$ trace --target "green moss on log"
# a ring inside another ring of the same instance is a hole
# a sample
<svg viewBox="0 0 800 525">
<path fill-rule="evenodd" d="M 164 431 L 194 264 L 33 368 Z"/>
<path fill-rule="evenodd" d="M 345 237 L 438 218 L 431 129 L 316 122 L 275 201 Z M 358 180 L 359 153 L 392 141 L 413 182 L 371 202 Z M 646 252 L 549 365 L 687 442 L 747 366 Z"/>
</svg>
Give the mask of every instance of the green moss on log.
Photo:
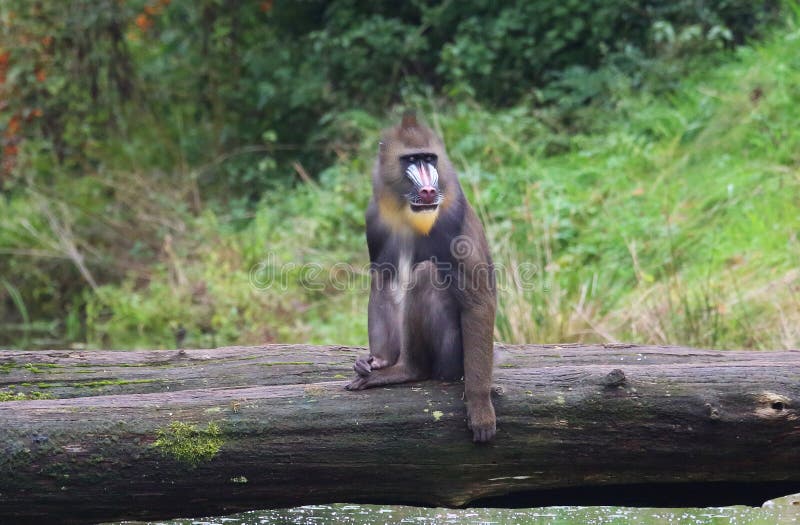
<svg viewBox="0 0 800 525">
<path fill-rule="evenodd" d="M 54 397 L 48 393 L 38 391 L 22 392 L 18 392 L 9 388 L 9 389 L 0 390 L 0 402 L 30 400 L 47 399 L 51 399 Z"/>
<path fill-rule="evenodd" d="M 205 429 L 201 429 L 194 425 L 181 422 L 173 422 L 168 426 L 156 430 L 157 439 L 152 446 L 158 449 L 165 455 L 191 466 L 196 466 L 201 463 L 212 460 L 220 450 L 223 443 L 219 426 L 213 422 L 208 423 Z"/>
</svg>

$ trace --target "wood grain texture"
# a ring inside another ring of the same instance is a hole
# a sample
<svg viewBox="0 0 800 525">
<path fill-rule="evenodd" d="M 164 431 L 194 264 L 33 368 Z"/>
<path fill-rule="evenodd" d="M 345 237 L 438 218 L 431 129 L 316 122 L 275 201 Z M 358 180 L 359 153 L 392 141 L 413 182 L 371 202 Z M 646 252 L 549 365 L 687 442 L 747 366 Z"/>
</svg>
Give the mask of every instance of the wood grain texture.
<svg viewBox="0 0 800 525">
<path fill-rule="evenodd" d="M 369 502 L 459 506 L 477 498 L 538 489 L 644 483 L 735 481 L 800 481 L 800 352 L 721 351 L 629 345 L 496 345 L 495 398 L 499 431 L 492 445 L 474 446 L 465 424 L 462 383 L 425 382 L 357 392 L 344 391 L 356 356 L 367 352 L 360 348 L 287 345 L 173 351 L 0 351 L 0 392 L 38 392 L 55 398 L 0 402 L 0 522 L 81 522 L 229 513 L 239 510 L 328 502 Z M 211 435 L 206 429 L 219 428 L 217 452 L 191 458 L 156 444 L 177 422 L 200 433 L 189 449 Z"/>
</svg>

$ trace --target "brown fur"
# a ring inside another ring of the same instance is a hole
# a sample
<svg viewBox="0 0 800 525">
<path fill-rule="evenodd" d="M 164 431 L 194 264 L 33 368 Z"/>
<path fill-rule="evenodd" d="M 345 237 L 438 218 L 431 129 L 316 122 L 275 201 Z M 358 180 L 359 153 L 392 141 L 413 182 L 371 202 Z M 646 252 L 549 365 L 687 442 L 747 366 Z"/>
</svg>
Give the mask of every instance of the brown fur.
<svg viewBox="0 0 800 525">
<path fill-rule="evenodd" d="M 493 332 L 496 304 L 495 284 L 492 263 L 482 226 L 464 196 L 441 140 L 426 126 L 419 124 L 415 116 L 407 114 L 399 125 L 386 131 L 383 136 L 373 177 L 373 197 L 367 212 L 367 238 L 372 266 L 372 283 L 369 308 L 370 356 L 357 360 L 355 368 L 358 375 L 347 387 L 352 391 L 376 386 L 435 378 L 454 380 L 464 378 L 468 420 L 475 442 L 491 441 L 495 433 L 495 412 L 490 398 L 493 363 Z M 409 155 L 435 155 L 442 202 L 435 211 L 412 212 L 407 197 L 410 187 L 404 171 L 402 158 Z M 466 243 L 466 250 L 450 249 L 459 243 Z"/>
</svg>

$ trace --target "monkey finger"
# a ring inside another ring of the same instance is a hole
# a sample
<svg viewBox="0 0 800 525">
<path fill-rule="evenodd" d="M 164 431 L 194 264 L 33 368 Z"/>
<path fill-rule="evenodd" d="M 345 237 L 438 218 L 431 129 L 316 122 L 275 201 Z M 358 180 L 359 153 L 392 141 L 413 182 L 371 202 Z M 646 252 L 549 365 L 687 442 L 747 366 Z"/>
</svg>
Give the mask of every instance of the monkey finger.
<svg viewBox="0 0 800 525">
<path fill-rule="evenodd" d="M 473 428 L 473 442 L 480 443 L 490 442 L 496 433 L 496 429 L 493 424 L 492 426 L 484 426 Z"/>
</svg>

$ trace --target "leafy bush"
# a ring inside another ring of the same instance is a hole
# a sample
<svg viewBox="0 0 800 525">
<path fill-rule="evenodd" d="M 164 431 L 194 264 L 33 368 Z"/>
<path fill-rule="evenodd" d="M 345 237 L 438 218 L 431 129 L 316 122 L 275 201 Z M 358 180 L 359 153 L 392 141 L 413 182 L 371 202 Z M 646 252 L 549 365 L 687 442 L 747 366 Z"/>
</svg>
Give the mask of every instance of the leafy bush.
<svg viewBox="0 0 800 525">
<path fill-rule="evenodd" d="M 0 315 L 0 343 L 28 346 L 172 346 L 185 328 L 187 345 L 208 346 L 236 342 L 291 341 L 362 343 L 365 293 L 328 286 L 306 288 L 301 270 L 289 272 L 285 290 L 253 288 L 249 271 L 271 253 L 281 262 L 313 261 L 328 270 L 365 261 L 362 221 L 375 136 L 401 104 L 422 108 L 443 131 L 467 189 L 501 250 L 499 260 L 534 262 L 541 271 L 536 290 L 516 290 L 503 300 L 498 335 L 508 340 L 602 339 L 607 336 L 700 344 L 770 346 L 774 339 L 754 339 L 747 323 L 791 325 L 793 298 L 784 294 L 778 303 L 788 314 L 777 314 L 766 305 L 756 317 L 733 299 L 731 287 L 706 277 L 709 271 L 735 275 L 737 285 L 754 290 L 764 283 L 743 272 L 784 267 L 797 242 L 783 239 L 791 210 L 789 173 L 797 163 L 792 101 L 797 99 L 792 39 L 764 49 L 760 68 L 746 46 L 730 53 L 779 14 L 776 1 L 622 1 L 464 2 L 152 0 L 6 0 L 0 3 Z M 728 76 L 708 87 L 693 73 L 731 62 Z M 723 237 L 707 266 L 697 247 Z M 656 297 L 644 319 L 634 319 L 635 306 Z M 745 248 L 762 254 L 749 265 L 736 263 Z M 786 346 L 798 338 L 789 327 L 778 341 Z M 726 223 L 751 234 L 739 239 Z M 690 195 L 702 187 L 702 200 Z"/>
<path fill-rule="evenodd" d="M 6 103 L 0 121 L 6 128 L 4 158 L 15 156 L 24 137 L 30 149 L 80 171 L 106 163 L 134 162 L 140 168 L 211 165 L 197 181 L 203 186 L 255 199 L 275 178 L 286 178 L 296 160 L 315 173 L 330 163 L 332 151 L 349 147 L 337 138 L 337 128 L 327 125 L 340 110 L 358 107 L 379 113 L 408 93 L 466 94 L 488 105 L 509 105 L 556 82 L 561 88 L 541 96 L 543 101 L 557 100 L 560 94 L 575 92 L 579 104 L 603 92 L 590 73 L 618 57 L 649 57 L 742 42 L 777 14 L 776 0 L 679 1 L 670 3 L 650 0 L 566 0 L 495 2 L 476 0 L 457 2 L 282 1 L 162 0 L 54 0 L 32 3 L 25 0 L 8 0 L 0 7 L 1 88 Z M 628 69 L 640 68 L 643 60 L 626 60 Z M 126 149 L 128 156 L 107 154 Z M 156 127 L 159 133 L 141 132 Z"/>
</svg>

